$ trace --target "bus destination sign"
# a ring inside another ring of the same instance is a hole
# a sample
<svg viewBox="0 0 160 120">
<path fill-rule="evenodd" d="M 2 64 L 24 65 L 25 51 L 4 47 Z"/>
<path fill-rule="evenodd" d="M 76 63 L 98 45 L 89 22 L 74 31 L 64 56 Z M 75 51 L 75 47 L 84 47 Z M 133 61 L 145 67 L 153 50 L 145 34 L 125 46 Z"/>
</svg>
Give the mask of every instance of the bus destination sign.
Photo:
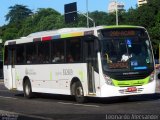
<svg viewBox="0 0 160 120">
<path fill-rule="evenodd" d="M 143 35 L 144 32 L 140 30 L 134 29 L 119 29 L 117 30 L 118 29 L 105 30 L 107 29 L 101 31 L 101 32 L 104 38 L 105 37 L 125 37 L 132 36 Z"/>
<path fill-rule="evenodd" d="M 136 35 L 136 32 L 133 30 L 125 30 L 121 31 L 111 31 L 109 32 L 109 36 L 113 37 L 124 36 L 132 36 Z"/>
</svg>

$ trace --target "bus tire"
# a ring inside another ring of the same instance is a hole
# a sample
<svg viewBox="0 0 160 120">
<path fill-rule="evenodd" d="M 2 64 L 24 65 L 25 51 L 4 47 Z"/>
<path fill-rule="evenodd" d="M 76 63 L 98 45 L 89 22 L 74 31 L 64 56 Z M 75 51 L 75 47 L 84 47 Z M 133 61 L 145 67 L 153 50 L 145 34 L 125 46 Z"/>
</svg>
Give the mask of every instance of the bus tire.
<svg viewBox="0 0 160 120">
<path fill-rule="evenodd" d="M 78 103 L 82 103 L 86 102 L 86 97 L 84 95 L 83 87 L 82 86 L 80 82 L 81 81 L 76 81 L 78 82 L 73 83 L 73 86 L 76 88 L 74 90 L 75 98 Z"/>
<path fill-rule="evenodd" d="M 23 88 L 24 93 L 24 97 L 29 99 L 33 97 L 33 94 L 30 81 L 28 80 L 27 79 L 24 83 Z"/>
</svg>

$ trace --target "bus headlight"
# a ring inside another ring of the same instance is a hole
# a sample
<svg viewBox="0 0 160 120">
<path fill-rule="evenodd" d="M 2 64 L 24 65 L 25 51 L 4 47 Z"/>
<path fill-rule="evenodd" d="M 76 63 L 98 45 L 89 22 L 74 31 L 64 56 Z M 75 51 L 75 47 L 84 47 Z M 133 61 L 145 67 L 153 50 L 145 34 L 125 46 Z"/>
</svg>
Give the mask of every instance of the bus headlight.
<svg viewBox="0 0 160 120">
<path fill-rule="evenodd" d="M 151 82 L 155 79 L 154 78 L 155 75 L 153 71 L 150 76 L 149 82 Z"/>
<path fill-rule="evenodd" d="M 112 79 L 106 75 L 104 75 L 105 80 L 106 84 L 111 85 L 113 85 Z"/>
</svg>

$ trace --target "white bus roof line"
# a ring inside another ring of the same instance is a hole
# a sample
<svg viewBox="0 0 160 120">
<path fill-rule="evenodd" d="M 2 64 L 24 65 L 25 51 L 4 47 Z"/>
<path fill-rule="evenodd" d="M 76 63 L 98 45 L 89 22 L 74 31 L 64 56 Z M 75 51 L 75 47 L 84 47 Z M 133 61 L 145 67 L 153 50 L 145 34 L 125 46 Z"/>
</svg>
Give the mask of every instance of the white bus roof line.
<svg viewBox="0 0 160 120">
<path fill-rule="evenodd" d="M 125 28 L 129 27 L 128 28 L 132 27 L 130 28 L 134 27 L 137 28 L 135 27 L 140 28 L 145 28 L 141 26 L 133 26 L 121 25 L 117 26 L 115 25 L 111 26 L 107 26 L 103 25 L 105 26 L 100 26 L 89 28 L 81 27 L 83 28 L 64 28 L 55 30 L 51 30 L 38 32 L 32 33 L 25 37 L 25 36 L 18 39 L 11 40 L 7 40 L 5 43 L 5 45 L 8 45 L 8 43 L 16 41 L 16 44 L 26 43 L 33 42 L 33 39 L 36 38 L 40 38 L 49 36 L 53 36 L 67 34 L 79 32 L 95 31 L 102 29 L 116 28 L 120 28 L 127 27 Z M 96 36 L 96 33 L 95 34 Z"/>
</svg>

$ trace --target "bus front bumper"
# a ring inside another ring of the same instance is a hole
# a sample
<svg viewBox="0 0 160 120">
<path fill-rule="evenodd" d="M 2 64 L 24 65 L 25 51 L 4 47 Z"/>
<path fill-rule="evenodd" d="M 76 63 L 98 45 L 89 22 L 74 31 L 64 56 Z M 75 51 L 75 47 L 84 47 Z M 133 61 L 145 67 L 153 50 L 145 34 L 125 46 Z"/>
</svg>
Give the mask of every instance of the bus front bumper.
<svg viewBox="0 0 160 120">
<path fill-rule="evenodd" d="M 107 97 L 122 96 L 136 95 L 145 94 L 151 94 L 155 93 L 156 83 L 157 82 L 153 81 L 145 85 L 141 86 L 124 87 L 117 87 L 109 85 L 106 84 L 101 87 L 101 93 L 100 97 Z"/>
</svg>

